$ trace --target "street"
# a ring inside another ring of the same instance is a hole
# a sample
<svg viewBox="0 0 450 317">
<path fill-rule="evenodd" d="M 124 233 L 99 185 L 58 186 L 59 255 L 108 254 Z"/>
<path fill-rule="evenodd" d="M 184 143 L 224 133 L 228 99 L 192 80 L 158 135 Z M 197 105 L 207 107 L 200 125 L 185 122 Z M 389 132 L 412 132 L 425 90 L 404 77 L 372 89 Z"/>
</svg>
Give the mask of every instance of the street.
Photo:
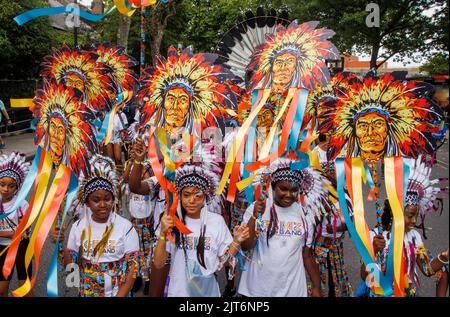
<svg viewBox="0 0 450 317">
<path fill-rule="evenodd" d="M 424 241 L 426 247 L 434 256 L 448 248 L 449 234 L 449 204 L 448 197 L 444 199 L 444 206 L 442 215 L 436 214 L 430 214 L 426 219 L 427 234 L 428 239 Z M 344 247 L 345 261 L 353 292 L 356 292 L 359 284 L 360 258 L 356 250 L 352 241 L 346 232 Z M 41 256 L 39 272 L 33 292 L 35 296 L 46 296 L 46 280 L 50 262 L 51 255 L 54 245 L 49 237 L 46 242 Z M 33 134 L 27 133 L 4 138 L 7 146 L 2 152 L 7 153 L 13 150 L 19 150 L 28 154 L 34 152 Z M 449 153 L 448 142 L 438 150 L 438 163 L 435 167 L 432 173 L 432 177 L 448 177 Z M 435 295 L 435 277 L 428 278 L 419 272 L 420 282 L 420 296 L 425 296 L 427 297 Z M 69 288 L 65 287 L 64 278 L 64 274 L 59 273 L 59 296 L 77 296 L 77 288 Z M 374 226 L 376 221 L 375 209 L 374 202 L 365 201 L 366 217 L 370 226 Z M 15 275 L 9 289 L 17 289 L 17 283 Z M 222 271 L 220 277 L 221 287 L 223 290 L 225 279 L 225 275 Z M 382 189 L 381 193 L 383 202 L 385 195 L 382 184 Z M 142 296 L 142 290 L 135 296 Z M 367 198 L 367 189 L 365 192 Z M 32 272 L 35 273 L 35 267 Z"/>
</svg>

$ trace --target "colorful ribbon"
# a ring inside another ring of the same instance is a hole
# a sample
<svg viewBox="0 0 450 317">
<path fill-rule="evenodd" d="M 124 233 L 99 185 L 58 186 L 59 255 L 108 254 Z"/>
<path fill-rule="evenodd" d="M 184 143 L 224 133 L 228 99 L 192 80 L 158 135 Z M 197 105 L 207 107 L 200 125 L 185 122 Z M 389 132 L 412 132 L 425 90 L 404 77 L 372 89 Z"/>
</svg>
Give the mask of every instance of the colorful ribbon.
<svg viewBox="0 0 450 317">
<path fill-rule="evenodd" d="M 78 16 L 85 20 L 92 22 L 97 22 L 101 20 L 106 16 L 112 12 L 115 7 L 113 7 L 106 13 L 102 15 L 97 15 L 78 9 L 73 5 L 71 6 L 66 6 L 47 8 L 43 8 L 33 9 L 25 12 L 15 17 L 14 19 L 17 24 L 21 26 L 25 24 L 30 21 L 42 16 L 49 16 L 66 13 L 73 14 Z"/>
<path fill-rule="evenodd" d="M 29 293 L 29 292 L 34 286 L 39 269 L 40 254 L 53 222 L 54 221 L 60 206 L 63 200 L 69 184 L 70 176 L 70 169 L 64 165 L 60 165 L 48 193 L 47 198 L 44 203 L 27 248 L 25 256 L 25 266 L 27 274 L 27 278 L 24 284 L 14 291 L 12 292 L 13 296 L 22 297 Z M 28 272 L 28 268 L 34 256 L 35 262 L 34 261 L 35 273 L 31 280 L 29 279 Z"/>
<path fill-rule="evenodd" d="M 105 145 L 109 144 L 113 133 L 114 121 L 115 116 L 120 109 L 121 109 L 123 105 L 127 103 L 132 99 L 133 95 L 133 91 L 124 91 L 116 96 L 116 105 L 111 111 L 107 113 L 103 122 L 101 128 L 97 134 L 96 138 L 99 143 L 104 142 Z"/>
<path fill-rule="evenodd" d="M 60 241 L 60 236 L 62 231 L 62 227 L 61 225 L 58 235 L 53 253 L 48 275 L 47 282 L 47 293 L 49 297 L 58 297 L 58 282 L 57 275 L 58 257 L 58 253 Z M 64 224 L 65 219 L 74 199 L 76 198 L 78 187 L 78 181 L 75 174 L 71 173 L 69 186 L 67 198 L 65 203 L 65 207 L 63 213 L 62 224 Z"/>
<path fill-rule="evenodd" d="M 33 104 L 33 99 L 31 98 L 20 99 L 16 99 L 10 98 L 10 104 L 11 108 L 28 108 L 32 106 Z"/>
<path fill-rule="evenodd" d="M 353 181 L 352 172 L 352 158 L 337 158 L 335 163 L 336 165 L 337 187 L 339 202 L 346 225 L 358 251 L 367 267 L 372 264 L 376 265 L 374 261 L 373 250 L 369 247 L 367 248 L 361 237 L 358 233 L 349 213 L 347 206 L 344 189 L 346 184 L 351 193 L 351 189 L 357 185 L 355 184 L 351 184 L 347 175 L 350 175 L 352 181 Z M 382 288 L 384 296 L 392 296 L 393 292 L 392 288 L 393 286 L 392 275 L 384 275 L 379 267 L 373 270 L 378 272 L 373 277 L 378 278 L 377 281 Z M 354 204 L 354 209 L 361 205 L 359 202 L 358 206 Z M 361 176 L 361 172 L 356 172 Z M 354 202 L 354 197 L 351 198 Z M 362 197 L 357 199 L 362 200 Z"/>
</svg>

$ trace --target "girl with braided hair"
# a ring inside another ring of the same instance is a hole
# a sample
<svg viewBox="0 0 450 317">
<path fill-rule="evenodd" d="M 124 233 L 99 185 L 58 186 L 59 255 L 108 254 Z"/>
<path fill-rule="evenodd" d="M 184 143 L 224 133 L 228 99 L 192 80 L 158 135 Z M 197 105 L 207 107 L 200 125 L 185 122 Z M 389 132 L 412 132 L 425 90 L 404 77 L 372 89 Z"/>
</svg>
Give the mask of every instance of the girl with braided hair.
<svg viewBox="0 0 450 317">
<path fill-rule="evenodd" d="M 248 208 L 244 215 L 244 223 L 250 228 L 250 238 L 243 243 L 243 250 L 252 251 L 247 264 L 247 269 L 242 273 L 238 293 L 247 297 L 306 297 L 308 294 L 305 269 L 308 273 L 312 283 L 311 296 L 316 297 L 321 296 L 319 267 L 314 258 L 312 248 L 315 225 L 328 199 L 328 192 L 323 185 L 325 181 L 319 172 L 311 168 L 307 168 L 300 170 L 293 168 L 295 161 L 285 158 L 280 158 L 259 174 L 253 182 L 260 185 L 262 175 L 268 175 L 270 182 L 267 199 L 260 198 Z"/>
<path fill-rule="evenodd" d="M 79 194 L 79 201 L 88 207 L 86 215 L 74 223 L 71 229 L 68 240 L 67 247 L 64 251 L 64 266 L 75 263 L 79 266 L 81 279 L 79 297 L 123 297 L 127 296 L 135 281 L 138 268 L 137 259 L 139 255 L 139 241 L 138 236 L 131 222 L 117 214 L 114 209 L 117 198 L 117 176 L 111 165 L 106 162 L 98 161 L 91 165 L 89 174 L 81 178 Z"/>
<path fill-rule="evenodd" d="M 239 252 L 241 243 L 249 237 L 249 230 L 244 226 L 237 226 L 232 236 L 222 216 L 218 197 L 215 194 L 222 169 L 217 165 L 214 157 L 207 157 L 203 152 L 201 156 L 203 163 L 200 165 L 186 164 L 175 171 L 175 189 L 180 198 L 177 212 L 178 216 L 191 232 L 187 234 L 181 233 L 174 225 L 174 218 L 166 213 L 162 217 L 158 242 L 155 249 L 154 258 L 154 264 L 157 269 L 163 267 L 169 254 L 171 255 L 170 280 L 168 291 L 168 297 L 220 297 L 219 285 L 214 274 L 219 271 L 228 260 L 233 268 L 236 263 L 234 256 Z M 166 241 L 169 230 L 175 238 L 173 245 Z M 212 163 L 206 166 L 205 162 Z"/>
</svg>

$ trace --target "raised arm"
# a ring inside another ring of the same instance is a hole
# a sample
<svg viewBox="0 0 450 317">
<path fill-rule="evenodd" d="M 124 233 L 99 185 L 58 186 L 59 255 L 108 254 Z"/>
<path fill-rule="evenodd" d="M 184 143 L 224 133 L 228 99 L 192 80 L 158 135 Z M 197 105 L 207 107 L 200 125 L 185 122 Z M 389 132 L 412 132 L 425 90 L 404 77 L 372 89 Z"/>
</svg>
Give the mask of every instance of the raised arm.
<svg viewBox="0 0 450 317">
<path fill-rule="evenodd" d="M 148 195 L 152 192 L 147 182 L 143 181 L 142 182 L 143 162 L 145 158 L 145 147 L 143 139 L 138 139 L 133 146 L 133 156 L 134 158 L 132 164 L 128 181 L 130 191 L 136 194 L 141 195 Z"/>
</svg>

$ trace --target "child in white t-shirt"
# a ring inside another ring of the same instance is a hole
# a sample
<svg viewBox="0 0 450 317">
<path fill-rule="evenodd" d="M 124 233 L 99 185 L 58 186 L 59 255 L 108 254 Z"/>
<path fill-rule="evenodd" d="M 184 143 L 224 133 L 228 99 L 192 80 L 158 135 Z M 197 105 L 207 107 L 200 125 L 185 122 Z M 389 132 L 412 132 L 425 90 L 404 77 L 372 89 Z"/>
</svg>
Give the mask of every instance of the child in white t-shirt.
<svg viewBox="0 0 450 317">
<path fill-rule="evenodd" d="M 255 184 L 266 184 L 270 180 L 267 202 L 265 197 L 259 197 L 257 201 L 248 208 L 244 216 L 244 221 L 250 229 L 250 238 L 242 244 L 244 250 L 252 252 L 246 264 L 246 270 L 242 273 L 238 293 L 246 297 L 308 297 L 306 274 L 307 271 L 312 283 L 311 296 L 321 297 L 319 268 L 312 254 L 312 245 L 315 228 L 315 224 L 323 199 L 327 199 L 327 195 L 322 185 L 319 173 L 309 168 L 301 170 L 296 170 L 292 168 L 293 161 L 286 159 L 279 159 L 268 167 L 266 172 L 262 172 L 260 178 L 256 178 Z M 302 197 L 303 202 L 299 203 L 299 197 Z"/>
<path fill-rule="evenodd" d="M 115 201 L 117 197 L 117 176 L 109 164 L 98 162 L 91 164 L 91 174 L 81 179 L 80 186 L 80 202 L 86 204 L 88 211 L 85 216 L 73 224 L 69 236 L 67 246 L 64 252 L 64 265 L 74 263 L 79 266 L 81 282 L 79 296 L 84 297 L 109 297 L 113 296 L 122 297 L 127 296 L 135 281 L 138 268 L 137 259 L 139 255 L 139 238 L 131 222 L 114 212 Z"/>
</svg>

